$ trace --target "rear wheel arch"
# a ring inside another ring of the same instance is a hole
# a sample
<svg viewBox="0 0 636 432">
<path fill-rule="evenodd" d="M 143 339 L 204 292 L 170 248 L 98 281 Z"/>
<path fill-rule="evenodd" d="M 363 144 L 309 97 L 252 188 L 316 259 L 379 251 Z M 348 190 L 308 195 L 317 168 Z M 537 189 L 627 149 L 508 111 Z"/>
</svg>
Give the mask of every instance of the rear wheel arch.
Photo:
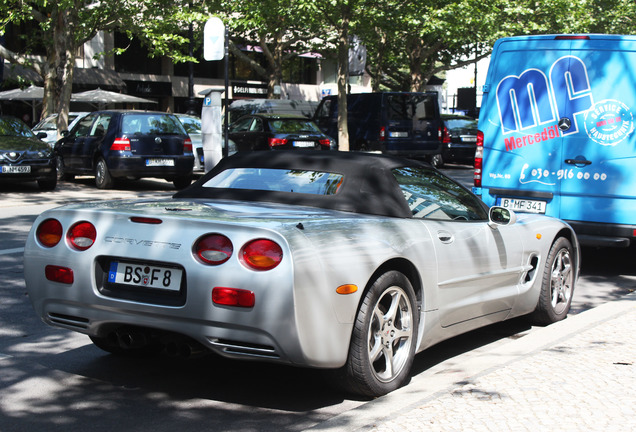
<svg viewBox="0 0 636 432">
<path fill-rule="evenodd" d="M 403 274 L 409 279 L 415 293 L 419 309 L 421 310 L 424 299 L 422 279 L 418 270 L 412 262 L 403 258 L 394 258 L 382 264 L 371 276 L 360 299 L 360 303 L 364 297 L 364 293 L 368 291 L 374 282 L 382 275 L 391 271 L 397 271 Z M 358 304 L 358 311 L 360 307 L 360 304 Z"/>
</svg>

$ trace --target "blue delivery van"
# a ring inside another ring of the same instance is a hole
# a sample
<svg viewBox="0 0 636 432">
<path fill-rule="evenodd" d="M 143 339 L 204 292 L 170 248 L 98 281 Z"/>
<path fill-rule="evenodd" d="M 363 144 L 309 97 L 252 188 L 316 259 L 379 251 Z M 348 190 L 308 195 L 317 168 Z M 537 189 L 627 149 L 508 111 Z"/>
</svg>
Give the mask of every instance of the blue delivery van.
<svg viewBox="0 0 636 432">
<path fill-rule="evenodd" d="M 486 204 L 503 206 L 518 212 L 540 213 L 560 218 L 572 225 L 583 245 L 626 247 L 633 243 L 636 236 L 636 36 L 604 35 L 542 35 L 500 39 L 495 43 L 489 67 L 480 114 L 475 171 L 474 190 Z"/>
</svg>

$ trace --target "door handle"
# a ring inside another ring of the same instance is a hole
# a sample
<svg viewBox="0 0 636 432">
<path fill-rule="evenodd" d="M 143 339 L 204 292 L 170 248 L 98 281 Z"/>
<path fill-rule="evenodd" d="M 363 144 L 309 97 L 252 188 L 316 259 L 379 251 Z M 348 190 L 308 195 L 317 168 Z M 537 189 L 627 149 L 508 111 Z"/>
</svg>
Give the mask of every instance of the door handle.
<svg viewBox="0 0 636 432">
<path fill-rule="evenodd" d="M 591 161 L 584 159 L 566 159 L 565 162 L 566 164 L 577 165 L 583 165 L 583 166 L 592 164 L 592 161 Z"/>
<path fill-rule="evenodd" d="M 442 243 L 449 244 L 447 243 L 452 243 L 454 239 L 452 234 L 446 231 L 438 231 L 437 236 L 438 234 L 438 238 Z"/>
</svg>

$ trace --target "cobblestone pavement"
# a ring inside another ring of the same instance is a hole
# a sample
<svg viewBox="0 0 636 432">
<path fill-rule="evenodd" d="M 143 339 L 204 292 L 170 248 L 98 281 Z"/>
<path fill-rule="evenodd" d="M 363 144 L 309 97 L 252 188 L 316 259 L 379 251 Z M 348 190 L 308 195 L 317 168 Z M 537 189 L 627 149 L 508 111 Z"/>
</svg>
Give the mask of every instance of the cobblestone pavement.
<svg viewBox="0 0 636 432">
<path fill-rule="evenodd" d="M 451 372 L 442 370 L 423 375 L 398 391 L 376 400 L 354 414 L 333 419 L 331 424 L 315 428 L 320 430 L 341 431 L 360 430 L 378 432 L 431 431 L 621 431 L 636 430 L 636 296 L 631 294 L 620 300 L 605 304 L 548 327 L 539 329 L 519 339 L 497 348 L 486 356 L 481 366 Z M 445 387 L 435 387 L 435 376 L 453 372 L 458 377 Z M 389 413 L 389 406 L 402 406 Z"/>
</svg>

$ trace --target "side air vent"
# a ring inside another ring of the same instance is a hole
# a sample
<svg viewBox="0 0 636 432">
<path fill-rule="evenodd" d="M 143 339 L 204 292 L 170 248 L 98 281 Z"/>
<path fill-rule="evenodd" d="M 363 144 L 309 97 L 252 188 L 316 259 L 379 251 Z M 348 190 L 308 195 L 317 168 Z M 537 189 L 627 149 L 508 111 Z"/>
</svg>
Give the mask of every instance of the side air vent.
<svg viewBox="0 0 636 432">
<path fill-rule="evenodd" d="M 526 273 L 525 277 L 523 281 L 524 284 L 530 282 L 535 278 L 539 261 L 539 260 L 538 256 L 534 255 L 530 257 L 529 262 L 529 266 L 530 268 Z"/>
</svg>

